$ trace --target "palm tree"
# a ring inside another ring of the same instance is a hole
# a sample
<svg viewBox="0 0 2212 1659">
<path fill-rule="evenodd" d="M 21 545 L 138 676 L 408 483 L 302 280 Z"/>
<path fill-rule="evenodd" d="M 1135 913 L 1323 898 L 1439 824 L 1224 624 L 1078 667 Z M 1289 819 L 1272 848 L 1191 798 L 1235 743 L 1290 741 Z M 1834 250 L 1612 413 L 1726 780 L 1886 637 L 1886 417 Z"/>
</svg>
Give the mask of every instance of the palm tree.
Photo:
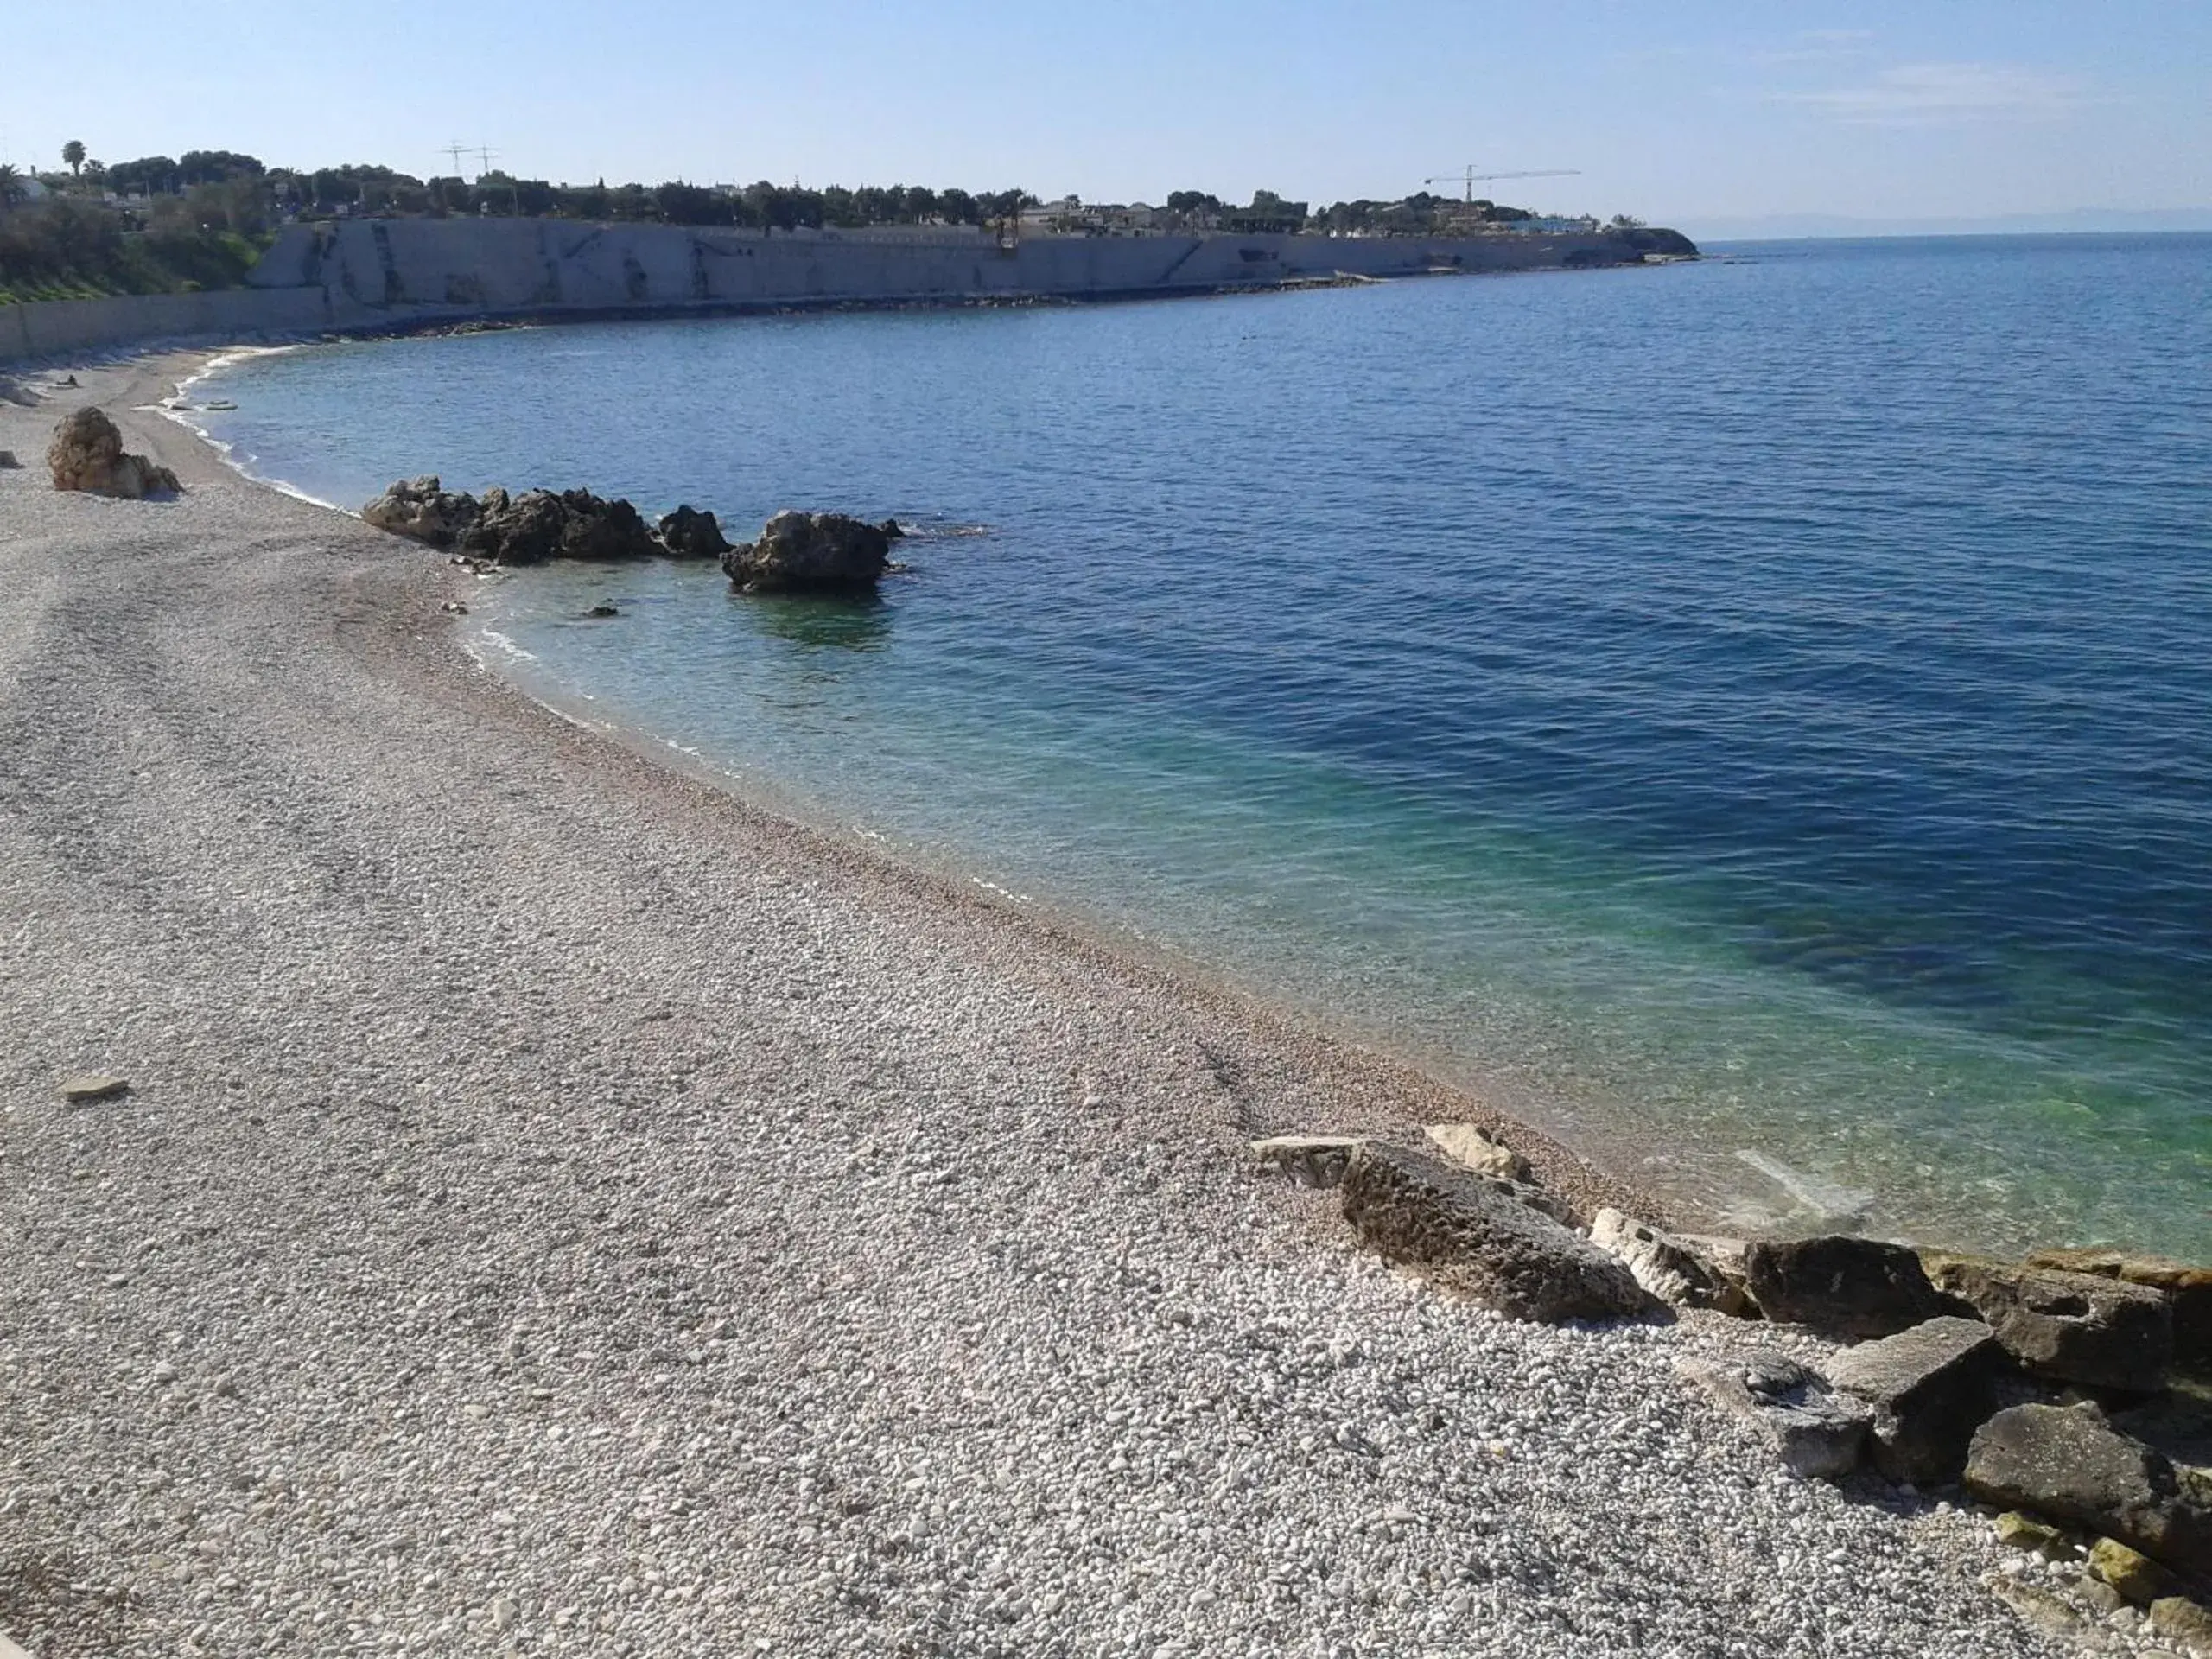
<svg viewBox="0 0 2212 1659">
<path fill-rule="evenodd" d="M 81 175 L 82 166 L 86 157 L 86 148 L 83 141 L 73 139 L 65 143 L 61 153 L 65 164 L 72 168 L 73 175 Z"/>
<path fill-rule="evenodd" d="M 28 193 L 17 170 L 11 163 L 0 162 L 0 214 L 5 214 Z"/>
</svg>

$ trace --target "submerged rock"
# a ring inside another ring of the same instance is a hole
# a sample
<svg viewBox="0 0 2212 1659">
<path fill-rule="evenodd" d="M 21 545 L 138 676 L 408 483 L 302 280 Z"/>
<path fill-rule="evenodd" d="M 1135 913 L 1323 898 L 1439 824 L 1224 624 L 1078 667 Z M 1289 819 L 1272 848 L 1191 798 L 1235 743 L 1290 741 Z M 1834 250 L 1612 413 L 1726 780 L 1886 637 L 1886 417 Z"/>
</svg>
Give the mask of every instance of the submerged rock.
<svg viewBox="0 0 2212 1659">
<path fill-rule="evenodd" d="M 1677 1362 L 1680 1372 L 1702 1388 L 1723 1409 L 1753 1429 L 1772 1446 L 1786 1469 L 1803 1478 L 1835 1478 L 1849 1473 L 1858 1465 L 1874 1413 L 1865 1402 L 1836 1393 L 1820 1375 L 1774 1350 L 1761 1349 L 1719 1361 L 1688 1358 Z"/>
<path fill-rule="evenodd" d="M 2116 1431 L 2094 1405 L 2056 1406 L 2031 1404 L 2000 1411 L 1974 1433 L 1963 1479 L 1974 1496 L 1999 1507 L 2020 1509 L 2101 1532 L 2177 1571 L 2201 1573 L 2212 1572 L 2212 1478 L 2177 1468 L 2157 1450 Z"/>
<path fill-rule="evenodd" d="M 734 587 L 749 593 L 852 593 L 873 590 L 888 566 L 888 538 L 880 527 L 844 515 L 784 510 L 769 519 L 756 541 L 731 548 L 721 562 Z"/>
<path fill-rule="evenodd" d="M 127 499 L 140 499 L 152 494 L 181 491 L 174 473 L 143 456 L 124 453 L 121 433 L 111 418 L 97 408 L 88 406 L 74 411 L 59 424 L 47 455 L 54 489 L 61 491 L 89 493 Z"/>
<path fill-rule="evenodd" d="M 1820 1334 L 1845 1341 L 1890 1336 L 1942 1314 L 1967 1311 L 1939 1294 L 1929 1281 L 1916 1255 L 1904 1247 L 1855 1236 L 1834 1235 L 1802 1240 L 1753 1242 L 1745 1248 L 1745 1262 L 1748 1291 L 1769 1320 L 1802 1325 Z"/>
<path fill-rule="evenodd" d="M 1545 1322 L 1642 1316 L 1663 1310 L 1618 1261 L 1515 1195 L 1509 1184 L 1408 1148 L 1371 1141 L 1353 1150 L 1343 1181 L 1344 1214 L 1364 1243 L 1391 1262 L 1410 1267 L 1513 1318 Z"/>
</svg>

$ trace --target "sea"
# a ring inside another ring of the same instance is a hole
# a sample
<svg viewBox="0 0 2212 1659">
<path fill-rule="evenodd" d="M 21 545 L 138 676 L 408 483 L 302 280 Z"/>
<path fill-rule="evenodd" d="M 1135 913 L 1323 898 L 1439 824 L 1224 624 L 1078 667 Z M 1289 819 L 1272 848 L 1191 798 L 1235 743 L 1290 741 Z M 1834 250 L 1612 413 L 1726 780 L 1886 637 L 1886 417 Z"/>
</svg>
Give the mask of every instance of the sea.
<svg viewBox="0 0 2212 1659">
<path fill-rule="evenodd" d="M 743 537 L 787 505 L 900 519 L 903 570 L 868 601 L 742 597 L 708 564 L 531 569 L 477 583 L 461 638 L 485 663 L 549 702 L 711 772 L 729 788 L 1459 1083 L 1719 1226 L 1840 1228 L 1993 1251 L 2103 1241 L 2212 1261 L 2212 235 L 1820 240 L 1723 246 L 1699 264 L 1135 303 L 894 310 L 603 323 L 316 346 L 231 359 L 188 390 L 197 421 L 251 474 L 351 509 L 397 478 L 436 472 L 450 488 L 585 486 L 656 513 L 688 502 Z"/>
</svg>

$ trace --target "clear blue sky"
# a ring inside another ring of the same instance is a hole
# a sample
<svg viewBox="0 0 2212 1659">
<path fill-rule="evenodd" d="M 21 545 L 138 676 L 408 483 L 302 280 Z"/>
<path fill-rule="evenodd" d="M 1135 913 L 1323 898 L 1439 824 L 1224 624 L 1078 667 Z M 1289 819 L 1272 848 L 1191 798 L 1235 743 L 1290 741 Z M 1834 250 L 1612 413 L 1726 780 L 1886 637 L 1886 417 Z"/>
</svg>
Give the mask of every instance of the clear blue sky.
<svg viewBox="0 0 2212 1659">
<path fill-rule="evenodd" d="M 335 6 L 322 0 L 117 0 L 90 36 L 81 8 L 24 5 L 8 22 L 0 158 L 53 168 L 69 137 L 105 160 L 223 147 L 295 165 L 375 160 L 420 175 L 448 169 L 448 141 L 493 146 L 499 167 L 556 181 L 913 182 L 1149 200 L 1186 186 L 1243 200 L 1257 186 L 1315 200 L 1398 195 L 1470 161 L 1497 168 L 1576 168 L 1581 176 L 1497 187 L 1498 196 L 1559 211 L 1630 212 L 1665 223 L 1794 212 L 1892 217 L 2212 207 L 2212 6 L 2192 0 L 1942 0 L 1832 5 L 1410 0 L 1125 0 L 1071 7 L 980 0 L 895 5 L 854 0 L 633 0 L 626 5 L 484 0 Z"/>
</svg>

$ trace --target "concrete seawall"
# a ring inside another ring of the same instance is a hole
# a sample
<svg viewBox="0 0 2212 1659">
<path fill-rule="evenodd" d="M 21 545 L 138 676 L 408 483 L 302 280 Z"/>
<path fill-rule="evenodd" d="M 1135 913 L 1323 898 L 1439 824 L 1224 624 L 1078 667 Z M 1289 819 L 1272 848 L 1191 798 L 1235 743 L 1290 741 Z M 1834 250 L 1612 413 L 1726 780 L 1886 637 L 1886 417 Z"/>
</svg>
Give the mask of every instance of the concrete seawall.
<svg viewBox="0 0 2212 1659">
<path fill-rule="evenodd" d="M 0 306 L 0 363 L 165 340 L 235 340 L 497 319 L 731 311 L 786 306 L 1131 296 L 1255 289 L 1344 275 L 1387 278 L 1440 271 L 1510 271 L 1637 263 L 1635 250 L 1606 234 L 1510 234 L 1457 238 L 1336 238 L 1283 235 L 1030 239 L 1009 249 L 979 233 L 771 232 L 536 219 L 377 219 L 288 227 L 239 290 Z"/>
</svg>

